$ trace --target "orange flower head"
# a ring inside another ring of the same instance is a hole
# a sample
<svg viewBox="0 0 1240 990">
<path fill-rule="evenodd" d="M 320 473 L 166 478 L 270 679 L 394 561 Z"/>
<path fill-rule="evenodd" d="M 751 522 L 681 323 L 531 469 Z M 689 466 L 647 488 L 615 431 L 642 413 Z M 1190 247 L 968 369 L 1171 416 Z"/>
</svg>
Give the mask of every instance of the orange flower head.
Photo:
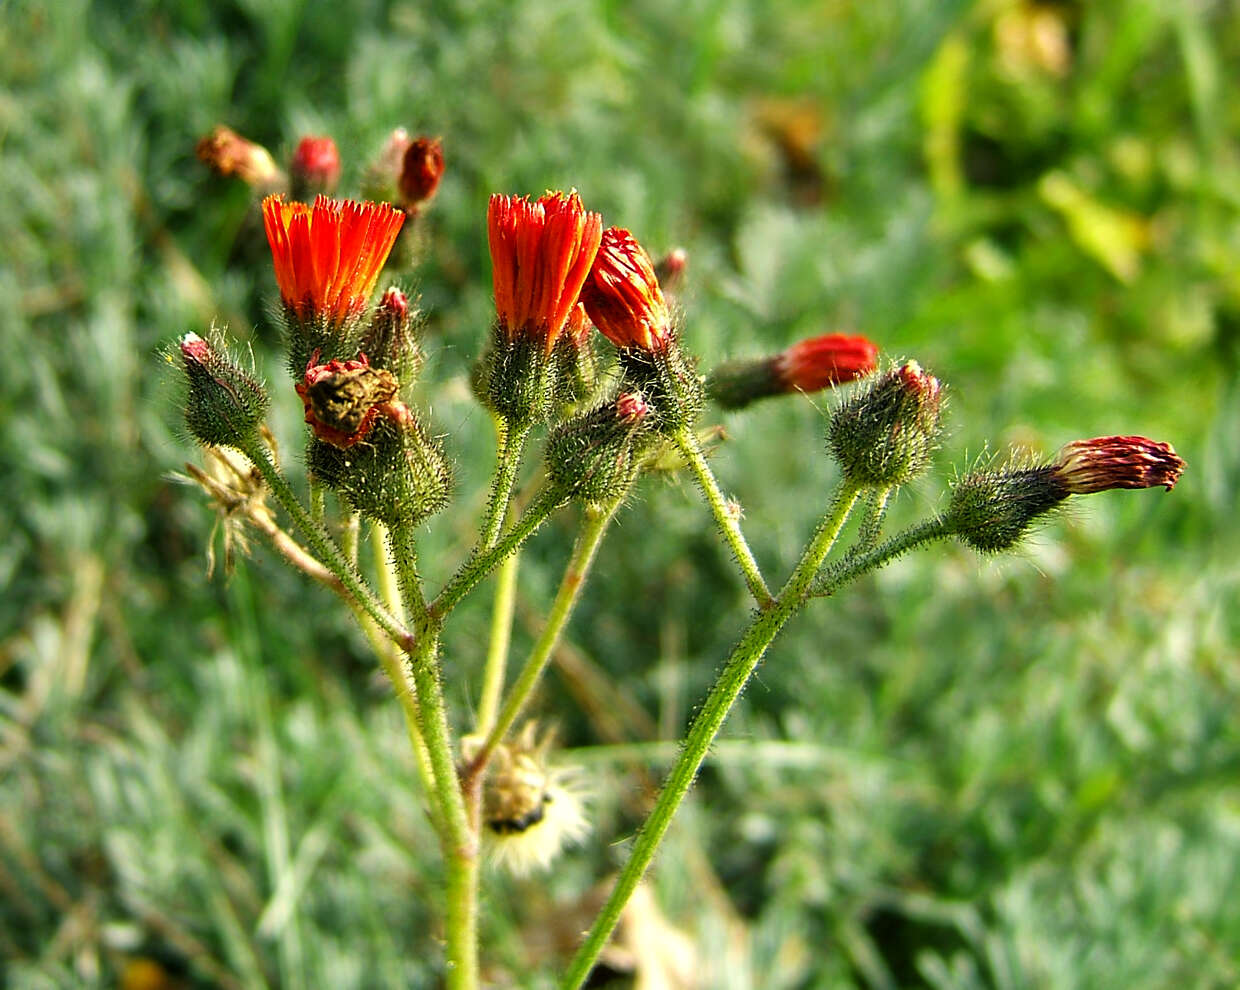
<svg viewBox="0 0 1240 990">
<path fill-rule="evenodd" d="M 1115 489 L 1143 489 L 1161 486 L 1171 492 L 1186 465 L 1170 444 L 1154 441 L 1142 436 L 1110 436 L 1075 441 L 1062 448 L 1051 468 L 1054 477 L 1070 494 L 1088 494 Z"/>
<path fill-rule="evenodd" d="M 829 334 L 800 341 L 785 350 L 774 359 L 773 370 L 779 386 L 785 391 L 813 392 L 850 381 L 868 374 L 876 369 L 878 348 L 865 337 L 840 334 Z"/>
<path fill-rule="evenodd" d="M 581 300 L 591 320 L 606 337 L 619 347 L 658 352 L 666 350 L 672 338 L 672 320 L 650 258 L 629 231 L 613 227 L 604 232 L 599 250 L 581 295 Z"/>
<path fill-rule="evenodd" d="M 362 312 L 404 221 L 404 213 L 386 204 L 333 199 L 319 195 L 312 206 L 296 202 L 285 202 L 282 196 L 269 196 L 262 202 L 266 234 L 271 247 L 276 277 L 284 303 L 303 321 L 317 316 L 339 325 Z"/>
<path fill-rule="evenodd" d="M 488 234 L 493 267 L 493 285 L 499 323 L 509 343 L 523 337 L 542 341 L 548 354 L 563 330 L 594 261 L 602 235 L 601 214 L 585 211 L 577 193 L 549 193 L 532 202 L 527 198 L 496 194 L 491 197 L 488 210 Z"/>
</svg>

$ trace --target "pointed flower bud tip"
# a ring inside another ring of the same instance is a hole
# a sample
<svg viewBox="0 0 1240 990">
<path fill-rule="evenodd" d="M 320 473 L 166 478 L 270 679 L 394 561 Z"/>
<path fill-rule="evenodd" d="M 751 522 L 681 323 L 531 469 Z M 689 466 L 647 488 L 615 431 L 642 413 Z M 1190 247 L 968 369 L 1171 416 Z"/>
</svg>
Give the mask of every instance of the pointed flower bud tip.
<svg viewBox="0 0 1240 990">
<path fill-rule="evenodd" d="M 441 138 L 419 137 L 410 143 L 403 156 L 398 185 L 402 203 L 407 211 L 414 212 L 433 198 L 437 191 L 445 167 Z"/>
<path fill-rule="evenodd" d="M 528 198 L 496 194 L 491 197 L 488 212 L 488 235 L 493 268 L 493 286 L 500 327 L 509 343 L 521 339 L 538 342 L 548 355 L 564 328 L 589 273 L 602 237 L 601 215 L 585 210 L 577 193 L 554 192 L 531 202 Z"/>
<path fill-rule="evenodd" d="M 221 125 L 199 141 L 195 149 L 197 157 L 216 174 L 225 177 L 236 177 L 250 185 L 260 187 L 272 185 L 279 180 L 281 173 L 268 151 L 261 146 L 244 138 L 231 129 Z"/>
<path fill-rule="evenodd" d="M 1168 492 L 1173 489 L 1184 469 L 1185 463 L 1176 453 L 1170 444 L 1154 441 L 1141 436 L 1109 436 L 1071 442 L 1061 449 L 1052 465 L 1054 476 L 1070 494 L 1088 494 L 1115 489 L 1142 489 L 1163 486 Z"/>
<path fill-rule="evenodd" d="M 290 172 L 295 184 L 306 191 L 329 193 L 334 189 L 340 177 L 341 167 L 338 149 L 332 138 L 327 136 L 306 136 L 299 142 L 290 162 Z"/>
<path fill-rule="evenodd" d="M 311 207 L 299 202 L 285 202 L 282 196 L 268 196 L 262 203 L 265 227 L 272 254 L 275 273 L 284 304 L 300 320 L 323 319 L 337 326 L 362 312 L 404 220 L 404 214 L 385 204 L 333 199 L 320 195 Z"/>
<path fill-rule="evenodd" d="M 623 423 L 634 425 L 647 417 L 650 412 L 650 408 L 641 392 L 626 392 L 618 396 L 615 403 L 616 416 Z"/>
<path fill-rule="evenodd" d="M 345 361 L 337 360 L 308 366 L 303 381 L 296 384 L 295 389 L 303 401 L 305 421 L 320 440 L 345 450 L 365 438 L 379 417 L 383 416 L 397 424 L 402 424 L 411 417 L 408 408 L 397 398 L 398 386 L 395 377 L 386 370 L 372 368 L 365 354 L 359 353 L 357 358 Z"/>
<path fill-rule="evenodd" d="M 660 259 L 655 266 L 655 274 L 661 286 L 666 290 L 674 290 L 683 279 L 688 263 L 688 252 L 683 248 L 678 247 L 671 250 Z"/>
<path fill-rule="evenodd" d="M 269 402 L 266 392 L 260 382 L 242 368 L 218 340 L 209 341 L 192 332 L 184 335 L 177 343 L 188 382 L 185 407 L 186 425 L 195 438 L 209 446 L 233 446 L 239 448 L 255 436 L 264 418 Z"/>
<path fill-rule="evenodd" d="M 655 351 L 666 350 L 672 338 L 672 318 L 649 256 L 628 230 L 613 227 L 604 232 L 597 255 L 581 294 L 581 300 L 594 325 L 618 347 Z"/>
</svg>

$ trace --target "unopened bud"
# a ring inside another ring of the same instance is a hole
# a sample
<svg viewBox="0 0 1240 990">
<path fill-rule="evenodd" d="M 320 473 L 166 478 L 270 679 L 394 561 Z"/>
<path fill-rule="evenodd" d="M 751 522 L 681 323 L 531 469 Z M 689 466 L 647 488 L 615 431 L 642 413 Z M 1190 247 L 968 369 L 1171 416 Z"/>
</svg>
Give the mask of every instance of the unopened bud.
<svg viewBox="0 0 1240 990">
<path fill-rule="evenodd" d="M 403 156 L 398 184 L 402 206 L 410 214 L 416 213 L 436 195 L 445 166 L 441 138 L 419 137 L 410 143 Z"/>
<path fill-rule="evenodd" d="M 377 157 L 368 166 L 362 179 L 362 194 L 365 199 L 387 202 L 397 202 L 399 198 L 399 181 L 402 170 L 404 157 L 411 144 L 411 139 L 405 128 L 396 128 L 390 135 Z"/>
<path fill-rule="evenodd" d="M 886 486 L 903 484 L 926 470 L 938 435 L 943 390 L 937 379 L 923 371 L 914 360 L 874 378 L 867 387 L 845 400 L 834 412 L 828 432 L 828 446 L 841 464 L 846 478 L 854 484 L 864 486 Z"/>
<path fill-rule="evenodd" d="M 562 424 L 551 433 L 546 446 L 546 462 L 549 482 L 563 491 L 565 495 L 586 503 L 606 503 L 622 497 L 635 478 L 643 456 L 657 437 L 651 427 L 652 410 L 642 393 L 626 392 L 592 410 Z"/>
<path fill-rule="evenodd" d="M 683 280 L 688 264 L 688 255 L 686 249 L 677 247 L 671 250 L 655 263 L 654 271 L 659 282 L 664 291 L 676 292 Z"/>
<path fill-rule="evenodd" d="M 241 449 L 257 435 L 266 414 L 269 398 L 261 383 L 241 368 L 239 364 L 224 348 L 221 341 L 209 342 L 195 333 L 188 333 L 179 341 L 179 350 L 188 380 L 185 413 L 187 428 L 202 443 L 209 446 L 233 446 Z"/>
<path fill-rule="evenodd" d="M 707 381 L 707 393 L 723 409 L 740 409 L 762 398 L 798 392 L 812 392 L 852 381 L 875 370 L 878 348 L 865 337 L 829 334 L 801 341 L 775 356 L 755 361 L 730 362 L 717 368 Z"/>
<path fill-rule="evenodd" d="M 1056 477 L 1071 494 L 1087 494 L 1116 489 L 1141 489 L 1161 486 L 1171 492 L 1186 465 L 1170 445 L 1139 436 L 1111 436 L 1071 442 L 1061 449 L 1053 465 Z"/>
<path fill-rule="evenodd" d="M 414 380 L 423 362 L 423 355 L 416 338 L 417 314 L 406 294 L 398 288 L 392 287 L 383 292 L 369 325 L 362 337 L 361 348 L 368 356 L 372 366 L 392 372 L 400 382 L 407 384 Z"/>
<path fill-rule="evenodd" d="M 998 552 L 1014 546 L 1034 522 L 1074 494 L 1089 494 L 1116 489 L 1142 489 L 1162 486 L 1171 491 L 1186 466 L 1170 445 L 1138 436 L 1113 436 L 1076 441 L 1065 446 L 1051 463 L 1028 468 L 1011 467 L 995 472 L 979 472 L 964 477 L 954 488 L 945 520 L 951 530 L 964 542 L 980 552 Z"/>
<path fill-rule="evenodd" d="M 293 199 L 303 201 L 319 193 L 332 194 L 340 177 L 341 165 L 337 146 L 330 136 L 308 136 L 301 139 L 291 159 L 290 166 L 291 191 Z"/>
<path fill-rule="evenodd" d="M 244 138 L 231 129 L 221 125 L 199 141 L 195 149 L 197 157 L 215 173 L 223 177 L 235 177 L 260 190 L 276 186 L 282 181 L 282 174 L 269 153 L 265 148 Z"/>
<path fill-rule="evenodd" d="M 582 305 L 578 303 L 570 313 L 565 329 L 555 342 L 552 355 L 555 389 L 555 401 L 561 407 L 570 409 L 590 399 L 596 392 L 600 378 L 599 358 L 593 343 L 592 327 Z"/>
</svg>

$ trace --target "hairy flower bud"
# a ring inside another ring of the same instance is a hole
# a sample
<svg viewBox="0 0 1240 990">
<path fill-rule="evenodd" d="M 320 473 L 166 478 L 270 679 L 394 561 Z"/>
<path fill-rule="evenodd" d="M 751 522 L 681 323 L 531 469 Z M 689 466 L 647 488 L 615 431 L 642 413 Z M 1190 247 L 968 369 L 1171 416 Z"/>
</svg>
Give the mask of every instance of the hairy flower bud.
<svg viewBox="0 0 1240 990">
<path fill-rule="evenodd" d="M 943 390 L 937 379 L 923 371 L 914 360 L 876 377 L 863 389 L 843 402 L 834 412 L 828 432 L 828 446 L 841 465 L 848 481 L 861 486 L 888 486 L 906 483 L 926 469 L 938 435 Z"/>
<path fill-rule="evenodd" d="M 215 173 L 223 177 L 235 177 L 260 190 L 276 187 L 282 183 L 283 175 L 270 154 L 265 148 L 244 138 L 231 129 L 221 125 L 199 141 L 195 149 L 197 157 Z"/>
<path fill-rule="evenodd" d="M 417 213 L 432 200 L 438 189 L 445 166 L 441 138 L 419 137 L 410 143 L 403 156 L 398 184 L 401 204 L 409 215 Z"/>
<path fill-rule="evenodd" d="M 1062 448 L 1052 463 L 1031 467 L 1010 466 L 1001 470 L 968 474 L 955 485 L 945 519 L 951 531 L 978 552 L 998 552 L 1013 547 L 1035 522 L 1074 494 L 1090 494 L 1113 489 L 1142 489 L 1162 486 L 1171 491 L 1186 466 L 1170 445 L 1138 436 L 1110 436 L 1072 442 Z"/>
<path fill-rule="evenodd" d="M 415 523 L 439 511 L 447 504 L 451 490 L 451 471 L 441 448 L 428 434 L 415 413 L 402 403 L 394 403 L 390 408 L 401 415 L 386 414 L 374 418 L 364 438 L 345 448 L 316 437 L 310 442 L 307 465 L 314 475 L 338 493 L 360 514 L 390 526 Z"/>
<path fill-rule="evenodd" d="M 242 448 L 258 434 L 269 404 L 269 398 L 261 383 L 241 368 L 218 339 L 209 342 L 195 333 L 187 333 L 179 342 L 179 350 L 188 381 L 185 411 L 186 425 L 196 439 L 208 446 L 229 446 Z"/>
<path fill-rule="evenodd" d="M 417 340 L 416 332 L 419 322 L 419 315 L 404 292 L 396 287 L 390 287 L 384 292 L 360 341 L 360 349 L 366 353 L 373 367 L 390 371 L 401 383 L 408 384 L 413 382 L 423 362 L 423 354 Z"/>
<path fill-rule="evenodd" d="M 625 392 L 592 410 L 565 422 L 555 429 L 548 439 L 545 456 L 549 481 L 566 495 L 585 503 L 606 503 L 622 497 L 632 483 L 643 456 L 656 438 L 652 428 L 652 411 L 644 396 L 637 392 Z"/>
<path fill-rule="evenodd" d="M 600 379 L 599 359 L 593 344 L 591 331 L 592 327 L 582 305 L 578 304 L 572 310 L 564 331 L 557 340 L 552 355 L 552 372 L 555 385 L 555 402 L 561 407 L 570 408 L 588 400 L 596 393 Z"/>
<path fill-rule="evenodd" d="M 854 380 L 875 370 L 878 348 L 865 337 L 829 334 L 801 341 L 777 355 L 760 360 L 731 362 L 718 367 L 707 380 L 707 394 L 724 409 L 740 409 L 762 398 L 796 392 L 813 392 Z"/>
<path fill-rule="evenodd" d="M 300 140 L 290 162 L 291 193 L 294 199 L 303 200 L 314 194 L 330 194 L 335 188 L 340 177 L 341 167 L 338 149 L 332 138 L 327 136 L 307 136 Z"/>
</svg>

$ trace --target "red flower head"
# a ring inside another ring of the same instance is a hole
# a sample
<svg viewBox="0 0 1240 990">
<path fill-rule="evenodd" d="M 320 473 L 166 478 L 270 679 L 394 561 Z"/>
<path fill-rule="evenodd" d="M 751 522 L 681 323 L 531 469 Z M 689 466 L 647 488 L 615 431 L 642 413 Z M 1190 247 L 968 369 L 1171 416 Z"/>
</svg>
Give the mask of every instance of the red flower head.
<svg viewBox="0 0 1240 990">
<path fill-rule="evenodd" d="M 1110 436 L 1071 442 L 1061 449 L 1052 467 L 1053 475 L 1070 494 L 1088 494 L 1114 489 L 1141 489 L 1162 486 L 1168 491 L 1172 490 L 1186 465 L 1177 455 L 1171 445 L 1139 436 Z"/>
<path fill-rule="evenodd" d="M 604 232 L 598 253 L 581 294 L 581 300 L 591 320 L 606 337 L 619 347 L 661 352 L 667 349 L 672 333 L 671 314 L 663 296 L 650 257 L 627 230 L 613 227 Z"/>
<path fill-rule="evenodd" d="M 493 269 L 493 284 L 499 323 L 509 343 L 524 336 L 542 341 L 548 354 L 563 330 L 593 263 L 602 236 L 601 215 L 585 210 L 577 193 L 548 193 L 532 203 L 526 198 L 496 194 L 491 197 L 488 212 L 488 230 Z"/>
<path fill-rule="evenodd" d="M 402 202 L 407 210 L 413 211 L 433 198 L 437 191 L 445 166 L 441 139 L 420 137 L 410 143 L 404 154 L 398 183 Z"/>
<path fill-rule="evenodd" d="M 800 341 L 779 354 L 773 362 L 773 370 L 778 383 L 784 391 L 796 391 L 813 392 L 850 381 L 868 374 L 876 369 L 878 347 L 864 337 L 829 334 Z"/>
<path fill-rule="evenodd" d="M 312 190 L 320 190 L 328 192 L 335 188 L 340 176 L 341 166 L 338 149 L 332 138 L 325 136 L 308 136 L 301 139 L 290 162 L 290 170 L 295 181 Z"/>
<path fill-rule="evenodd" d="M 324 317 L 337 325 L 362 312 L 404 220 L 404 213 L 384 204 L 332 199 L 319 195 L 311 207 L 299 202 L 285 203 L 282 196 L 270 196 L 263 200 L 264 223 L 273 258 L 275 273 L 283 301 L 302 321 L 312 317 Z"/>
<path fill-rule="evenodd" d="M 411 415 L 407 407 L 396 397 L 398 388 L 395 378 L 385 370 L 372 368 L 365 354 L 360 353 L 356 359 L 316 364 L 318 357 L 317 351 L 306 369 L 303 381 L 296 384 L 295 389 L 303 401 L 305 421 L 319 439 L 340 448 L 348 448 L 365 438 L 379 416 L 384 416 L 399 424 L 410 422 Z"/>
</svg>

